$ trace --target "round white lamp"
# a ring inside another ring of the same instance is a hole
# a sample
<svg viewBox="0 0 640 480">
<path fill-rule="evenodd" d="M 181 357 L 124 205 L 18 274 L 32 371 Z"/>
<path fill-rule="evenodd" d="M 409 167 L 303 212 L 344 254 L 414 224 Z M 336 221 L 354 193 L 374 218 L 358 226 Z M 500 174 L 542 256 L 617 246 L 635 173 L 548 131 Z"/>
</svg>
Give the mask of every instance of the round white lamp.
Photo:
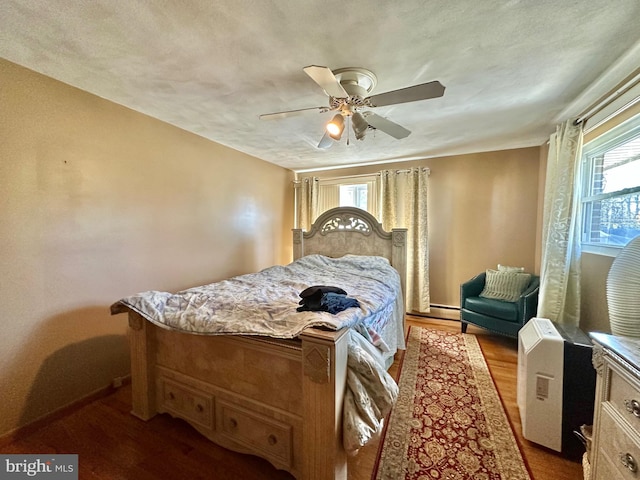
<svg viewBox="0 0 640 480">
<path fill-rule="evenodd" d="M 640 337 L 640 235 L 626 245 L 613 262 L 607 277 L 606 286 L 606 293 L 611 331 L 615 335 Z"/>
</svg>

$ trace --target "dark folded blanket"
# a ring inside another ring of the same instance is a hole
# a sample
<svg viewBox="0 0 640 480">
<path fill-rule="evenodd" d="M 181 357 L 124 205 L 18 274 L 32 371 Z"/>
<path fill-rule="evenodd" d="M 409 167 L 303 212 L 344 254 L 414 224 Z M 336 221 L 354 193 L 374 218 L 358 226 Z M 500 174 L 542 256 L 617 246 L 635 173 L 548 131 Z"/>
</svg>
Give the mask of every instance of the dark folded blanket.
<svg viewBox="0 0 640 480">
<path fill-rule="evenodd" d="M 302 299 L 299 303 L 301 307 L 297 308 L 297 311 L 326 311 L 330 313 L 335 314 L 352 307 L 358 307 L 360 306 L 357 300 L 352 298 L 348 298 L 346 291 L 338 287 L 326 286 L 314 286 L 306 289 L 299 294 Z"/>
<path fill-rule="evenodd" d="M 330 286 L 319 285 L 309 287 L 302 291 L 299 295 L 303 300 L 299 303 L 301 304 L 308 299 L 319 298 L 325 293 L 336 293 L 340 294 L 347 295 L 347 292 L 342 289 L 338 287 Z"/>
</svg>

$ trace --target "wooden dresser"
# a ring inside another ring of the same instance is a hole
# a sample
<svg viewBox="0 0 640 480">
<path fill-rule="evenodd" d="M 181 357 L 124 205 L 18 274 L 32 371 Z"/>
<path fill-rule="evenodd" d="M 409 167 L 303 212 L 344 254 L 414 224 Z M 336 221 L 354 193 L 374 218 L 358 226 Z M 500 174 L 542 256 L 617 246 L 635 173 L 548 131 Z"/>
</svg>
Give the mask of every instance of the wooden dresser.
<svg viewBox="0 0 640 480">
<path fill-rule="evenodd" d="M 597 375 L 591 463 L 592 480 L 640 479 L 640 339 L 596 333 L 589 334 L 594 341 L 593 362 Z"/>
</svg>

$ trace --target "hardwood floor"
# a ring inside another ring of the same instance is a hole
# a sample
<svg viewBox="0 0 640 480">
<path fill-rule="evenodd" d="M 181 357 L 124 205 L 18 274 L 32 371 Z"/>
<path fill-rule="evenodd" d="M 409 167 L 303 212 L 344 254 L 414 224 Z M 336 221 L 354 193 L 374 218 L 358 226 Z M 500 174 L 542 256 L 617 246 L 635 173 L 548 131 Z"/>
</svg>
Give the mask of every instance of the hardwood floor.
<svg viewBox="0 0 640 480">
<path fill-rule="evenodd" d="M 139 480 L 224 479 L 292 479 L 288 473 L 276 470 L 267 462 L 256 457 L 234 453 L 217 446 L 204 438 L 183 421 L 160 414 L 146 423 L 130 415 L 130 386 L 125 386 L 104 397 L 94 401 L 23 436 L 8 443 L 0 444 L 0 453 L 75 453 L 79 455 L 79 479 Z M 470 326 L 468 332 L 476 334 L 494 379 L 524 456 L 534 480 L 573 480 L 582 478 L 582 466 L 578 463 L 569 461 L 551 451 L 529 442 L 521 437 L 519 416 L 516 399 L 517 345 L 515 340 L 492 335 Z M 378 442 L 374 442 L 349 459 L 349 480 L 370 480 L 378 449 Z M 408 324 L 459 332 L 459 322 L 408 317 Z M 398 361 L 389 370 L 395 377 L 398 372 Z"/>
</svg>

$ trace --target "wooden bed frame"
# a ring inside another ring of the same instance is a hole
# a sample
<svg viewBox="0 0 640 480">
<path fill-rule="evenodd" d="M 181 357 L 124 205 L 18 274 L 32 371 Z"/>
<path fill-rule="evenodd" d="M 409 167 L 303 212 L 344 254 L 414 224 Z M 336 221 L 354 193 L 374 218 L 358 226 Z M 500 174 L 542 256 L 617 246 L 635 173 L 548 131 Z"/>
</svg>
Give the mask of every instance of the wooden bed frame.
<svg viewBox="0 0 640 480">
<path fill-rule="evenodd" d="M 130 331 L 132 394 L 132 414 L 144 420 L 165 412 L 185 420 L 206 437 L 225 448 L 266 458 L 277 468 L 289 471 L 300 480 L 347 479 L 347 457 L 342 445 L 342 406 L 346 386 L 347 356 L 347 328 L 333 332 L 309 327 L 295 340 L 282 340 L 263 337 L 194 335 L 160 328 L 128 308 Z M 294 259 L 314 252 L 335 258 L 348 253 L 385 256 L 399 272 L 403 283 L 406 275 L 406 228 L 385 232 L 373 216 L 362 210 L 348 207 L 329 210 L 319 217 L 309 232 L 293 229 Z"/>
</svg>

